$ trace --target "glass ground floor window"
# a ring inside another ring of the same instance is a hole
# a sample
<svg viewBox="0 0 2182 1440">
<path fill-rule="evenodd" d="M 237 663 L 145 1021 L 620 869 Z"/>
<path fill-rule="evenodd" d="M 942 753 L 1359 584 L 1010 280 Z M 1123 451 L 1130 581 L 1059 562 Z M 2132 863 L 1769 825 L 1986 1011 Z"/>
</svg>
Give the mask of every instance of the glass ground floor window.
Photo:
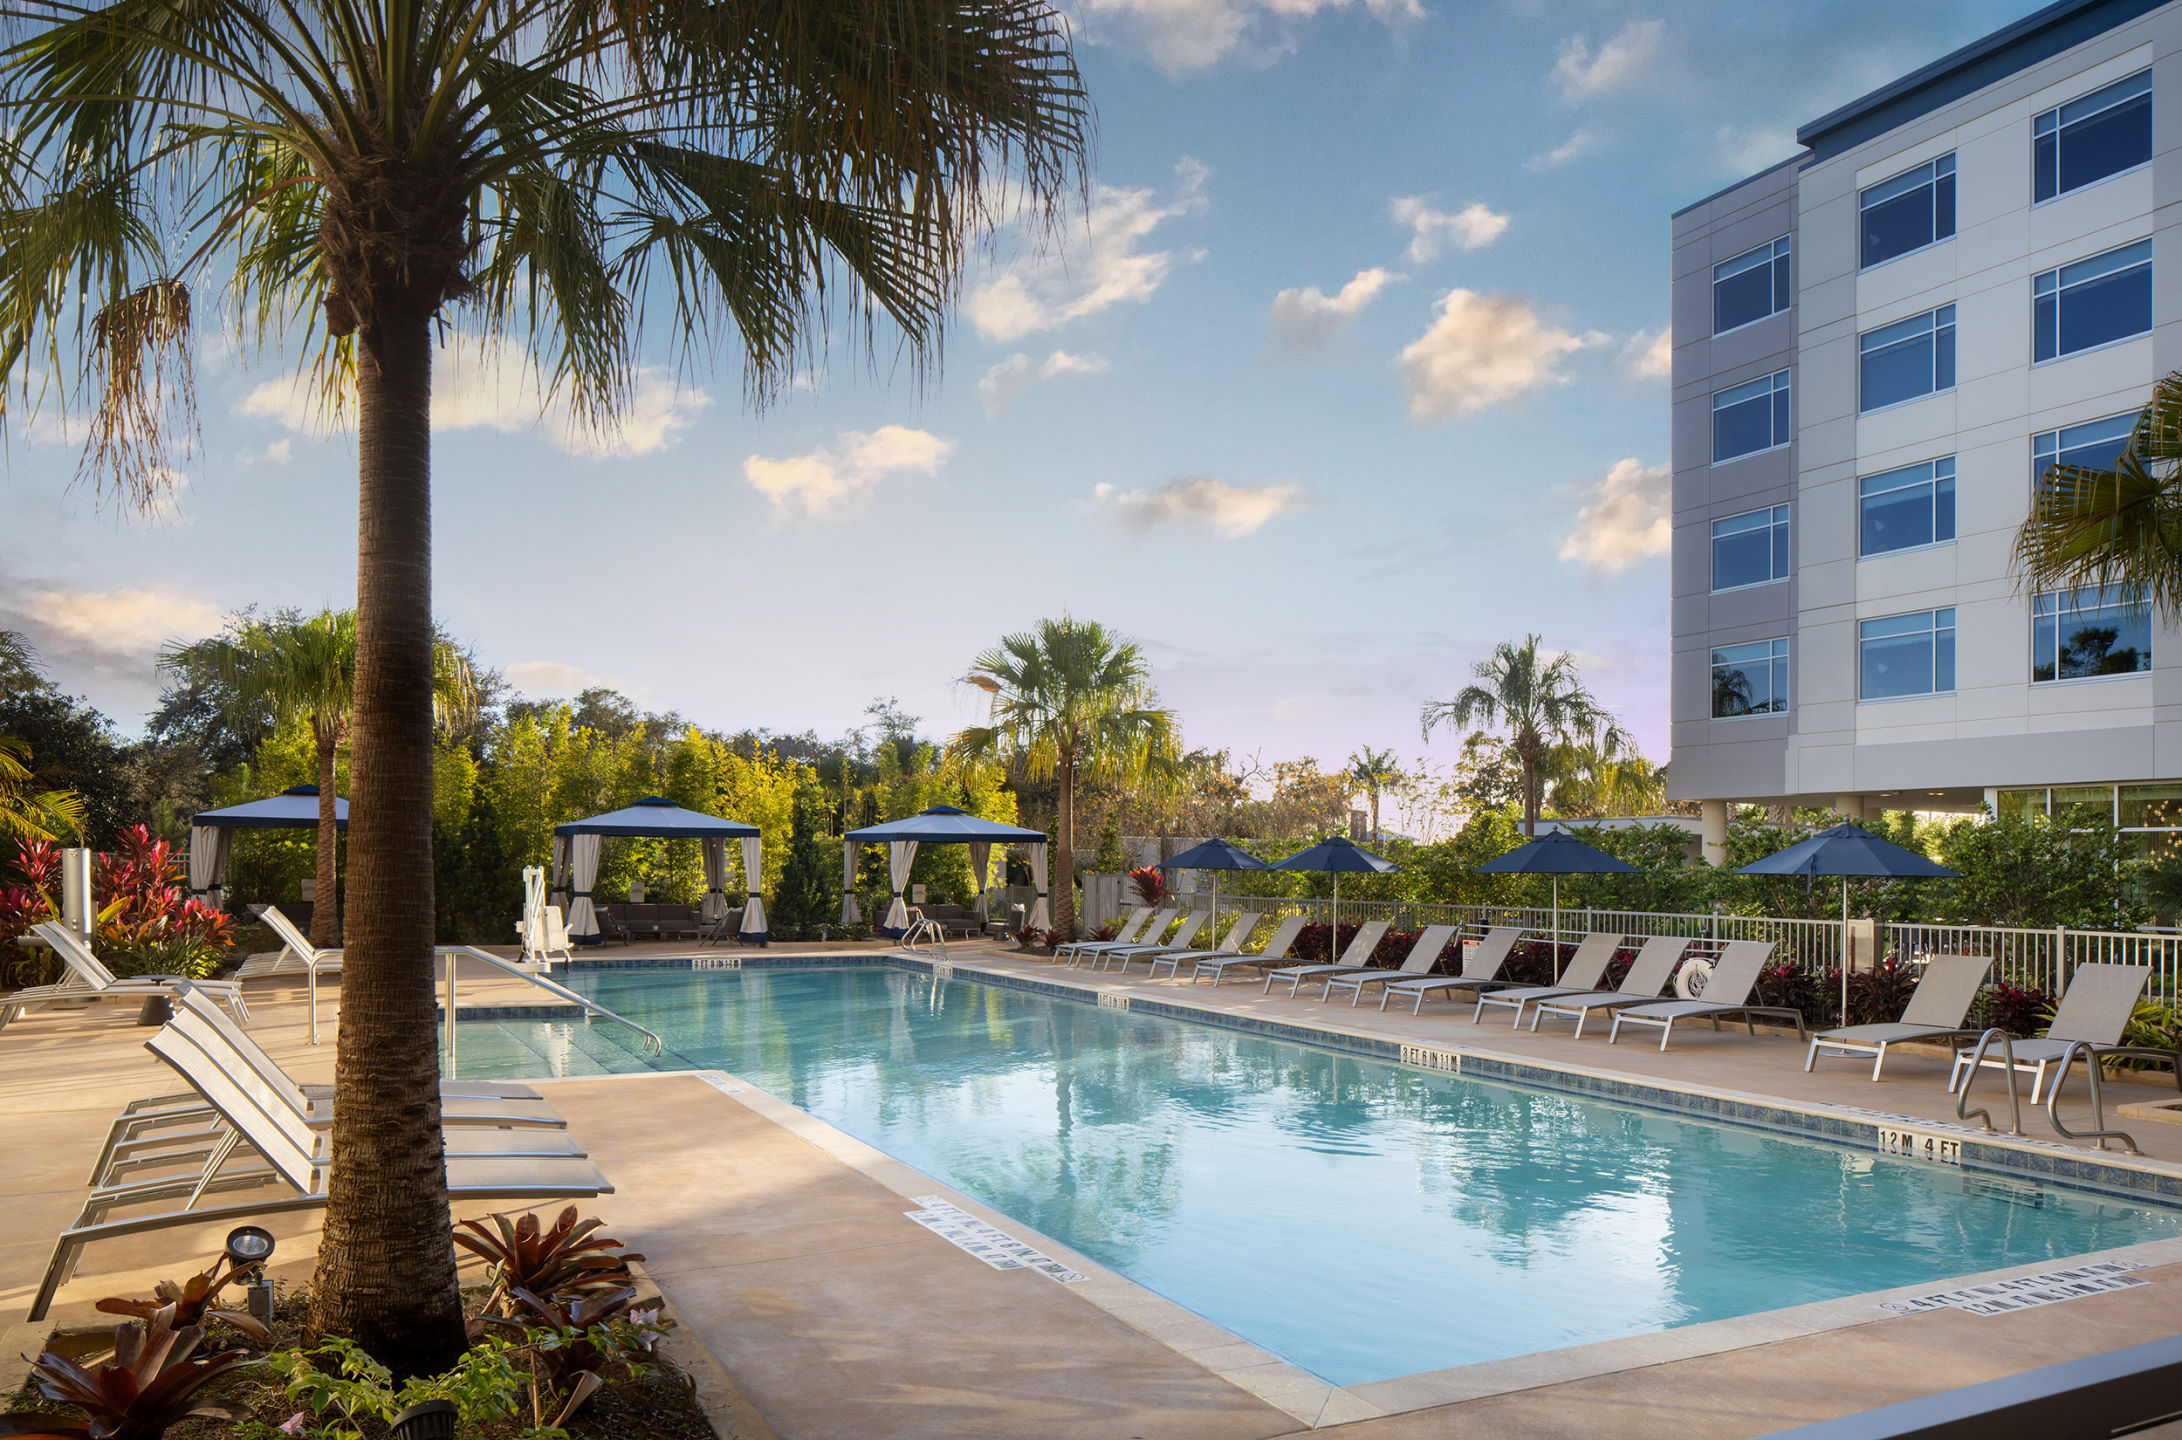
<svg viewBox="0 0 2182 1440">
<path fill-rule="evenodd" d="M 2077 823 L 2109 822 L 2136 840 L 2141 859 L 2156 863 L 2182 855 L 2182 782 L 2156 782 L 2139 784 L 2066 786 L 2002 789 L 1998 794 L 1998 813 L 2003 816 L 2039 815 Z"/>
</svg>

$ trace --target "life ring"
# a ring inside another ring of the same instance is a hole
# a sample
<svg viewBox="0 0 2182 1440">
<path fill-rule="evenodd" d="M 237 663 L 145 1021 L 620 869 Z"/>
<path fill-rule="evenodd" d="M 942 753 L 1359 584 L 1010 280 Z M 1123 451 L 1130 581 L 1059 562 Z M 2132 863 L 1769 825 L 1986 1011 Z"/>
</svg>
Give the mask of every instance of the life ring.
<svg viewBox="0 0 2182 1440">
<path fill-rule="evenodd" d="M 1677 995 L 1684 1000 L 1695 1000 L 1700 999 L 1713 973 L 1714 965 L 1712 961 L 1699 958 L 1694 958 L 1685 962 L 1677 972 L 1674 981 L 1674 988 Z"/>
</svg>

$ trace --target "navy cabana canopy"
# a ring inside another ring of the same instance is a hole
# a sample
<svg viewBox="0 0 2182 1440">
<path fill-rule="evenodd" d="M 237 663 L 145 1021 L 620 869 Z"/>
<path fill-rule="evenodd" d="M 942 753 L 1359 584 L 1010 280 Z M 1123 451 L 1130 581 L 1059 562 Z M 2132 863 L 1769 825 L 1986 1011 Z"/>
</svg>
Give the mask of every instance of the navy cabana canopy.
<svg viewBox="0 0 2182 1440">
<path fill-rule="evenodd" d="M 908 925 L 904 892 L 919 844 L 966 844 L 978 896 L 976 912 L 981 922 L 989 917 L 985 892 L 993 844 L 1026 844 L 1037 894 L 1026 924 L 1035 929 L 1049 929 L 1052 923 L 1047 880 L 1047 835 L 1043 832 L 984 819 L 956 807 L 941 805 L 908 818 L 851 831 L 844 837 L 843 924 L 854 924 L 861 918 L 853 896 L 858 849 L 863 844 L 887 844 L 893 900 L 879 932 L 894 938 L 906 933 Z"/>
<path fill-rule="evenodd" d="M 192 894 L 216 908 L 224 908 L 224 888 L 234 830 L 244 829 L 316 829 L 319 824 L 319 787 L 307 784 L 290 787 L 279 795 L 196 814 L 191 821 L 189 860 L 189 886 Z M 348 825 L 348 801 L 335 797 L 335 827 L 344 831 Z"/>
<path fill-rule="evenodd" d="M 574 894 L 567 920 L 568 935 L 579 944 L 598 944 L 599 931 L 591 891 L 596 879 L 601 841 L 608 837 L 639 837 L 695 840 L 699 842 L 708 886 L 700 917 L 709 925 L 725 916 L 726 840 L 740 840 L 747 899 L 739 934 L 744 942 L 761 943 L 770 938 L 759 892 L 762 884 L 761 832 L 755 826 L 690 810 L 658 796 L 647 796 L 627 808 L 555 826 L 553 846 L 554 887 L 565 890 L 573 870 Z"/>
</svg>

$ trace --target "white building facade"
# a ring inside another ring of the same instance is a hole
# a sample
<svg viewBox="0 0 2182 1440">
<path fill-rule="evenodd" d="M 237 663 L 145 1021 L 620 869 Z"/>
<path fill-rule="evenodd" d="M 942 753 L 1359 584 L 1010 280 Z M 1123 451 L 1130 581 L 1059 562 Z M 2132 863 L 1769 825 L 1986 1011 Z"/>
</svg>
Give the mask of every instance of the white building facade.
<svg viewBox="0 0 2182 1440">
<path fill-rule="evenodd" d="M 1672 792 L 1701 805 L 1709 851 L 1722 839 L 1734 803 L 1825 805 L 1853 817 L 1884 809 L 2096 811 L 2137 832 L 2147 855 L 2182 847 L 2182 635 L 2100 593 L 2028 594 L 2009 559 L 2038 476 L 2054 462 L 2110 466 L 2154 383 L 2182 359 L 2182 0 L 2064 0 L 1802 128 L 1803 153 L 1674 216 Z"/>
</svg>

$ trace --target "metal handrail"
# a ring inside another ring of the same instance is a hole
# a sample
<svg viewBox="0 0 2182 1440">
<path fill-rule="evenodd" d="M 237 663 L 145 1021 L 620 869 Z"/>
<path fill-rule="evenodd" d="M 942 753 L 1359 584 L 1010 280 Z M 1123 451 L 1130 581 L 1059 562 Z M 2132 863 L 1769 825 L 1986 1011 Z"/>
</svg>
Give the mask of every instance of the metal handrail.
<svg viewBox="0 0 2182 1440">
<path fill-rule="evenodd" d="M 1988 1133 L 1994 1130 L 1989 1110 L 1982 1108 L 1973 1113 L 1967 1110 L 1968 1093 L 1981 1069 L 1986 1049 L 1997 1036 L 2001 1046 L 2011 1115 L 2010 1134 L 2022 1136 L 2018 1082 L 2011 1037 L 2003 1030 L 1996 1027 L 1984 1031 L 1973 1050 L 1967 1072 L 1958 1095 L 1957 1119 L 1966 1121 L 1975 1117 Z"/>
<path fill-rule="evenodd" d="M 928 953 L 918 942 L 928 934 L 942 958 L 946 957 L 944 930 L 938 921 L 924 916 L 916 907 L 908 907 L 907 914 L 913 918 L 910 926 L 896 942 L 898 947 L 908 952 L 923 955 Z"/>
<path fill-rule="evenodd" d="M 2057 1134 L 2068 1139 L 2095 1138 L 2100 1151 L 2106 1150 L 2108 1138 L 2120 1139 L 2127 1154 L 2141 1154 L 2133 1138 L 2127 1132 L 2105 1129 L 2101 1083 L 2102 1065 L 2097 1047 L 2085 1040 L 2074 1040 L 2067 1043 L 2056 1074 L 2048 1088 L 2047 1114 L 2049 1122 Z M 2060 1122 L 2057 1110 L 2058 1097 L 2074 1060 L 2080 1052 L 2086 1057 L 2093 1128 L 2084 1132 L 2071 1131 Z"/>
<path fill-rule="evenodd" d="M 646 1037 L 645 1054 L 664 1054 L 664 1044 L 662 1038 L 647 1028 L 552 980 L 523 969 L 519 966 L 474 946 L 460 945 L 436 947 L 450 959 L 447 981 L 447 1004 L 449 1032 L 452 1037 L 455 1017 L 453 956 L 460 954 L 490 964 L 539 988 L 580 1006 L 588 1013 L 614 1021 Z"/>
</svg>

